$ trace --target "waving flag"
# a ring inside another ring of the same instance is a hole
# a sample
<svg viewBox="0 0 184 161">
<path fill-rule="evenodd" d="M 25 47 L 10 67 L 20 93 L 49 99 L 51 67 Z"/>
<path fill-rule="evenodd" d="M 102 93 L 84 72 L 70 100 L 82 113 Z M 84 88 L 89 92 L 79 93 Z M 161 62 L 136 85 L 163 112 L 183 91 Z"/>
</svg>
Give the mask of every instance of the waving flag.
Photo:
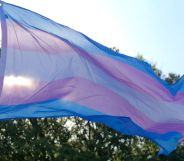
<svg viewBox="0 0 184 161">
<path fill-rule="evenodd" d="M 47 117 L 77 116 L 89 120 L 103 123 L 122 133 L 132 135 L 139 135 L 150 139 L 159 145 L 163 154 L 168 154 L 175 149 L 182 140 L 184 136 L 184 80 L 180 79 L 175 85 L 169 85 L 157 77 L 149 65 L 134 58 L 117 53 L 106 47 L 92 40 L 83 34 L 65 26 L 59 24 L 36 13 L 19 7 L 2 2 L 1 11 L 2 41 L 2 48 L 0 62 L 0 119 L 32 118 Z"/>
</svg>

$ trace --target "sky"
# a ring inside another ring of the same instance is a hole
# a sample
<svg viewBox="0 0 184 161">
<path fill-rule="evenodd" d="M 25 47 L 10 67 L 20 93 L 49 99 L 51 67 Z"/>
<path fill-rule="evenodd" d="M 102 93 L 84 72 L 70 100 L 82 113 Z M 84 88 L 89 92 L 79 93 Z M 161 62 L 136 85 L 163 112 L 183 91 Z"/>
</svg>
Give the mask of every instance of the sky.
<svg viewBox="0 0 184 161">
<path fill-rule="evenodd" d="M 98 42 L 108 47 L 116 47 L 120 49 L 120 53 L 134 57 L 138 54 L 143 55 L 149 62 L 156 63 L 158 68 L 159 68 L 166 74 L 170 72 L 182 75 L 184 74 L 184 9 L 183 11 L 184 4 L 184 0 L 28 0 L 3 0 L 6 2 L 14 4 L 31 10 L 41 14 L 58 22 L 61 24 L 68 26 L 83 33 Z"/>
</svg>

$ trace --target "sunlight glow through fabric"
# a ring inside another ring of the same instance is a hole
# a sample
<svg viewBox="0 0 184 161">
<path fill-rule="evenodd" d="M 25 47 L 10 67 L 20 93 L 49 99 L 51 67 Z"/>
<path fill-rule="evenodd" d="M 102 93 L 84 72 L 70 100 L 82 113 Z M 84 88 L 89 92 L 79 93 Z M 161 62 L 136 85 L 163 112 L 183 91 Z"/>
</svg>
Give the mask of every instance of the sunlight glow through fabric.
<svg viewBox="0 0 184 161">
<path fill-rule="evenodd" d="M 149 65 L 134 58 L 121 54 L 117 53 L 106 47 L 96 42 L 83 34 L 65 26 L 59 24 L 49 19 L 31 11 L 12 5 L 2 2 L 1 11 L 2 41 L 2 48 L 0 62 L 0 119 L 34 118 L 47 117 L 55 117 L 78 116 L 84 119 L 102 123 L 124 134 L 142 136 L 150 139 L 156 143 L 161 149 L 160 153 L 167 155 L 174 150 L 184 137 L 184 82 L 183 77 L 173 85 L 169 85 L 164 81 L 157 77 Z"/>
</svg>

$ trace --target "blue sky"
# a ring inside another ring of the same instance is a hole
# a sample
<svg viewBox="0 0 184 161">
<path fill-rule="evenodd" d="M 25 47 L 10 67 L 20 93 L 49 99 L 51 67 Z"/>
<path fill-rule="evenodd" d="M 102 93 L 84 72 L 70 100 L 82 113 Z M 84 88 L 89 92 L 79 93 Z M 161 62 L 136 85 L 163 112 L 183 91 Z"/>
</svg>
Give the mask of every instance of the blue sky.
<svg viewBox="0 0 184 161">
<path fill-rule="evenodd" d="M 184 74 L 184 9 L 183 11 L 184 4 L 184 0 L 43 0 L 33 0 L 29 1 L 25 0 L 3 0 L 6 2 L 12 3 L 35 11 L 52 19 L 62 24 L 77 30 L 85 34 L 95 40 L 109 47 L 115 46 L 120 49 L 121 53 L 135 57 L 138 53 L 143 55 L 147 60 L 157 64 L 158 67 L 166 73 L 171 72 L 177 73 L 181 75 Z"/>
</svg>

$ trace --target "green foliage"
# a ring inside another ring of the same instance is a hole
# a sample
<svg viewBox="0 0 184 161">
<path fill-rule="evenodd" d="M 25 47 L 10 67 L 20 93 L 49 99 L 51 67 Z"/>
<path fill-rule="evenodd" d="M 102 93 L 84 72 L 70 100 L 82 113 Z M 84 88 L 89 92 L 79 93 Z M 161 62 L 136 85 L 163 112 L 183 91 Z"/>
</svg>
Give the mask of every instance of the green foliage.
<svg viewBox="0 0 184 161">
<path fill-rule="evenodd" d="M 178 80 L 180 79 L 180 75 L 177 75 L 173 73 L 169 73 L 168 77 L 165 78 L 165 79 L 169 84 L 173 84 Z"/>
<path fill-rule="evenodd" d="M 64 119 L 56 119 L 52 118 L 48 119 L 47 118 L 43 119 L 26 119 L 3 121 L 0 122 L 0 152 L 1 150 L 0 160 L 5 161 L 20 161 L 24 160 L 29 161 L 36 160 L 43 161 L 58 160 L 56 159 L 62 160 L 62 152 L 67 148 L 71 146 L 67 143 L 71 136 L 69 130 L 64 126 L 66 122 Z"/>
<path fill-rule="evenodd" d="M 111 49 L 116 52 L 119 52 L 119 49 L 116 47 L 112 47 Z"/>
</svg>

